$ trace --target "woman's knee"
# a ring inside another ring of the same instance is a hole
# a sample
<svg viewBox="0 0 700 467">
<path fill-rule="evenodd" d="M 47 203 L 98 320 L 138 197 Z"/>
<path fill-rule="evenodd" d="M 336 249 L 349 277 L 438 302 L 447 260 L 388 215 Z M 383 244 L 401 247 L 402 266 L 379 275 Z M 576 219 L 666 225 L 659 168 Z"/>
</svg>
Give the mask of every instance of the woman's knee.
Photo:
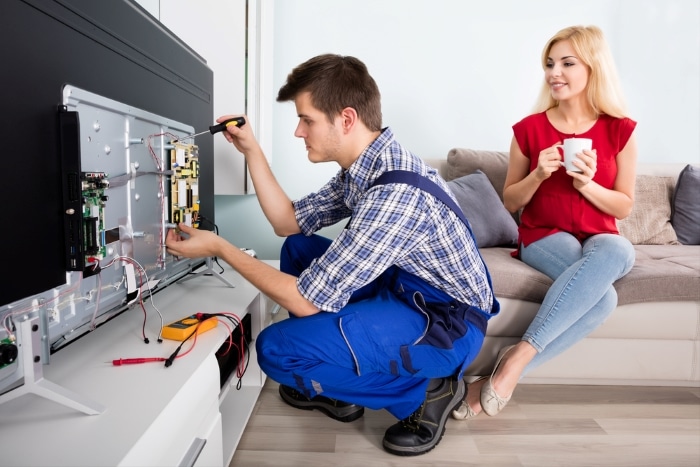
<svg viewBox="0 0 700 467">
<path fill-rule="evenodd" d="M 580 242 L 573 235 L 563 232 L 560 232 L 541 239 L 528 246 L 521 249 L 521 257 L 523 262 L 554 279 L 556 278 L 572 264 L 579 260 L 582 255 L 582 250 Z"/>
<path fill-rule="evenodd" d="M 613 234 L 600 234 L 592 237 L 584 243 L 584 253 L 588 253 L 592 252 L 599 255 L 605 259 L 607 264 L 617 264 L 620 268 L 620 277 L 628 273 L 632 268 L 636 258 L 636 254 L 633 246 L 629 240 L 619 235 Z"/>
</svg>

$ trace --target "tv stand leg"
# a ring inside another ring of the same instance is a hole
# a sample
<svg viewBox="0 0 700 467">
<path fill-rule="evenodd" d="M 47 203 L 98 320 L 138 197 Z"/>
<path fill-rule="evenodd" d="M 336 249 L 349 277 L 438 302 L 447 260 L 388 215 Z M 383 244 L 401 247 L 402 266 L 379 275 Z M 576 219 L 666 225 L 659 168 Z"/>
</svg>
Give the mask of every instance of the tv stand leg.
<svg viewBox="0 0 700 467">
<path fill-rule="evenodd" d="M 89 415 L 95 415 L 104 412 L 105 407 L 84 396 L 73 392 L 59 385 L 47 380 L 43 376 L 43 364 L 39 357 L 35 357 L 35 353 L 40 355 L 41 343 L 41 335 L 38 317 L 20 321 L 19 328 L 21 350 L 20 355 L 24 378 L 24 384 L 0 396 L 0 404 L 27 394 L 34 394 L 79 411 Z"/>
<path fill-rule="evenodd" d="M 179 282 L 184 282 L 200 275 L 209 274 L 217 278 L 230 287 L 235 288 L 234 284 L 233 284 L 221 274 L 213 269 L 213 260 L 211 257 L 207 257 L 205 261 L 206 267 L 204 270 L 192 273 L 182 278 Z"/>
</svg>

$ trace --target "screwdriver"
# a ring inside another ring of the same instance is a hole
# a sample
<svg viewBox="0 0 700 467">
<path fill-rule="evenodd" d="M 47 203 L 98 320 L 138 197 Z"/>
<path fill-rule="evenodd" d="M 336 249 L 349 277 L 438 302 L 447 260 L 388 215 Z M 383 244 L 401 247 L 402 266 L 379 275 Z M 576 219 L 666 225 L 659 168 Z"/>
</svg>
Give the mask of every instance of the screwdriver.
<svg viewBox="0 0 700 467">
<path fill-rule="evenodd" d="M 212 135 L 225 130 L 228 126 L 232 125 L 242 127 L 245 123 L 245 119 L 242 117 L 233 117 L 235 118 L 228 119 L 216 125 L 210 126 L 208 130 L 201 132 L 189 135 L 174 141 L 175 142 L 196 137 L 203 134 L 208 132 L 212 134 Z"/>
<path fill-rule="evenodd" d="M 146 358 L 136 358 L 116 359 L 111 362 L 114 366 L 120 366 L 126 364 L 137 364 L 151 362 L 156 362 L 165 361 L 167 358 L 157 357 L 148 357 Z"/>
</svg>

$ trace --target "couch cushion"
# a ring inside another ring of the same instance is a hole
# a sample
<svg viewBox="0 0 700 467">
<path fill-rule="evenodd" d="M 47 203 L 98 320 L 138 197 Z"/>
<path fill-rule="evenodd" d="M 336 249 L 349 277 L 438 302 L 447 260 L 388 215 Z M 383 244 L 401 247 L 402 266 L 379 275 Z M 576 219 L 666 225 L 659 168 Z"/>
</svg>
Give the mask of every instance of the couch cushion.
<svg viewBox="0 0 700 467">
<path fill-rule="evenodd" d="M 624 219 L 618 221 L 618 227 L 620 234 L 629 240 L 633 245 L 653 245 L 678 244 L 677 236 L 671 224 L 671 203 L 675 182 L 675 178 L 649 175 L 637 175 L 636 180 L 634 206 L 629 216 Z"/>
<path fill-rule="evenodd" d="M 447 160 L 446 180 L 452 180 L 472 173 L 478 170 L 484 172 L 501 200 L 503 199 L 503 190 L 508 164 L 508 152 L 489 151 L 460 148 L 455 148 L 448 151 Z"/>
<path fill-rule="evenodd" d="M 478 247 L 482 248 L 496 246 L 513 246 L 517 244 L 518 234 L 518 226 L 499 198 L 495 190 L 484 173 L 478 170 L 473 173 L 450 181 L 447 184 L 455 196 L 459 205 L 462 209 L 472 228 Z"/>
<path fill-rule="evenodd" d="M 691 300 L 700 301 L 700 246 L 686 245 L 635 245 L 636 259 L 633 269 L 625 276 L 614 284 L 618 295 L 618 305 L 631 303 Z"/>
<path fill-rule="evenodd" d="M 499 247 L 480 249 L 482 256 L 491 276 L 496 296 L 500 297 L 516 299 L 539 303 L 543 300 L 552 282 L 548 276 L 532 268 L 521 261 L 511 256 L 512 248 Z"/>
<path fill-rule="evenodd" d="M 692 245 L 700 245 L 700 167 L 696 167 L 691 165 L 687 165 L 680 174 L 674 192 L 672 205 L 671 222 L 681 244 Z"/>
<path fill-rule="evenodd" d="M 700 301 L 700 246 L 688 245 L 635 245 L 636 258 L 634 267 L 628 274 L 614 284 L 618 297 L 618 306 L 635 303 L 648 302 Z M 541 303 L 552 283 L 550 278 L 510 255 L 511 248 L 485 248 L 480 251 L 491 275 L 496 296 L 533 302 Z"/>
</svg>

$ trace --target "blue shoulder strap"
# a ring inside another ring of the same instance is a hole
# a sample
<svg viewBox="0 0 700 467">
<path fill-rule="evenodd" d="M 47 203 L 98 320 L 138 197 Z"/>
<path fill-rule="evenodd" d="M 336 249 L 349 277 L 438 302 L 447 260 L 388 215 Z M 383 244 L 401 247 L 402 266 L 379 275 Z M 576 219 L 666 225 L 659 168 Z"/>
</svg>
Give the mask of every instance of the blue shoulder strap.
<svg viewBox="0 0 700 467">
<path fill-rule="evenodd" d="M 467 219 L 462 210 L 446 192 L 438 185 L 426 177 L 414 172 L 398 170 L 384 172 L 372 185 L 372 187 L 392 183 L 402 183 L 410 185 L 429 193 L 449 207 L 463 222 L 472 236 L 474 237 L 471 227 Z"/>
<path fill-rule="evenodd" d="M 401 183 L 413 186 L 422 190 L 432 195 L 450 208 L 460 219 L 466 227 L 476 246 L 476 240 L 470 225 L 462 210 L 446 192 L 438 185 L 426 177 L 414 172 L 399 170 L 395 170 L 385 172 L 377 178 L 371 187 L 393 183 Z M 493 288 L 491 277 L 487 267 L 480 252 L 477 247 L 477 252 L 484 265 L 486 271 L 487 281 L 492 292 Z M 494 292 L 494 307 L 496 303 Z"/>
</svg>

